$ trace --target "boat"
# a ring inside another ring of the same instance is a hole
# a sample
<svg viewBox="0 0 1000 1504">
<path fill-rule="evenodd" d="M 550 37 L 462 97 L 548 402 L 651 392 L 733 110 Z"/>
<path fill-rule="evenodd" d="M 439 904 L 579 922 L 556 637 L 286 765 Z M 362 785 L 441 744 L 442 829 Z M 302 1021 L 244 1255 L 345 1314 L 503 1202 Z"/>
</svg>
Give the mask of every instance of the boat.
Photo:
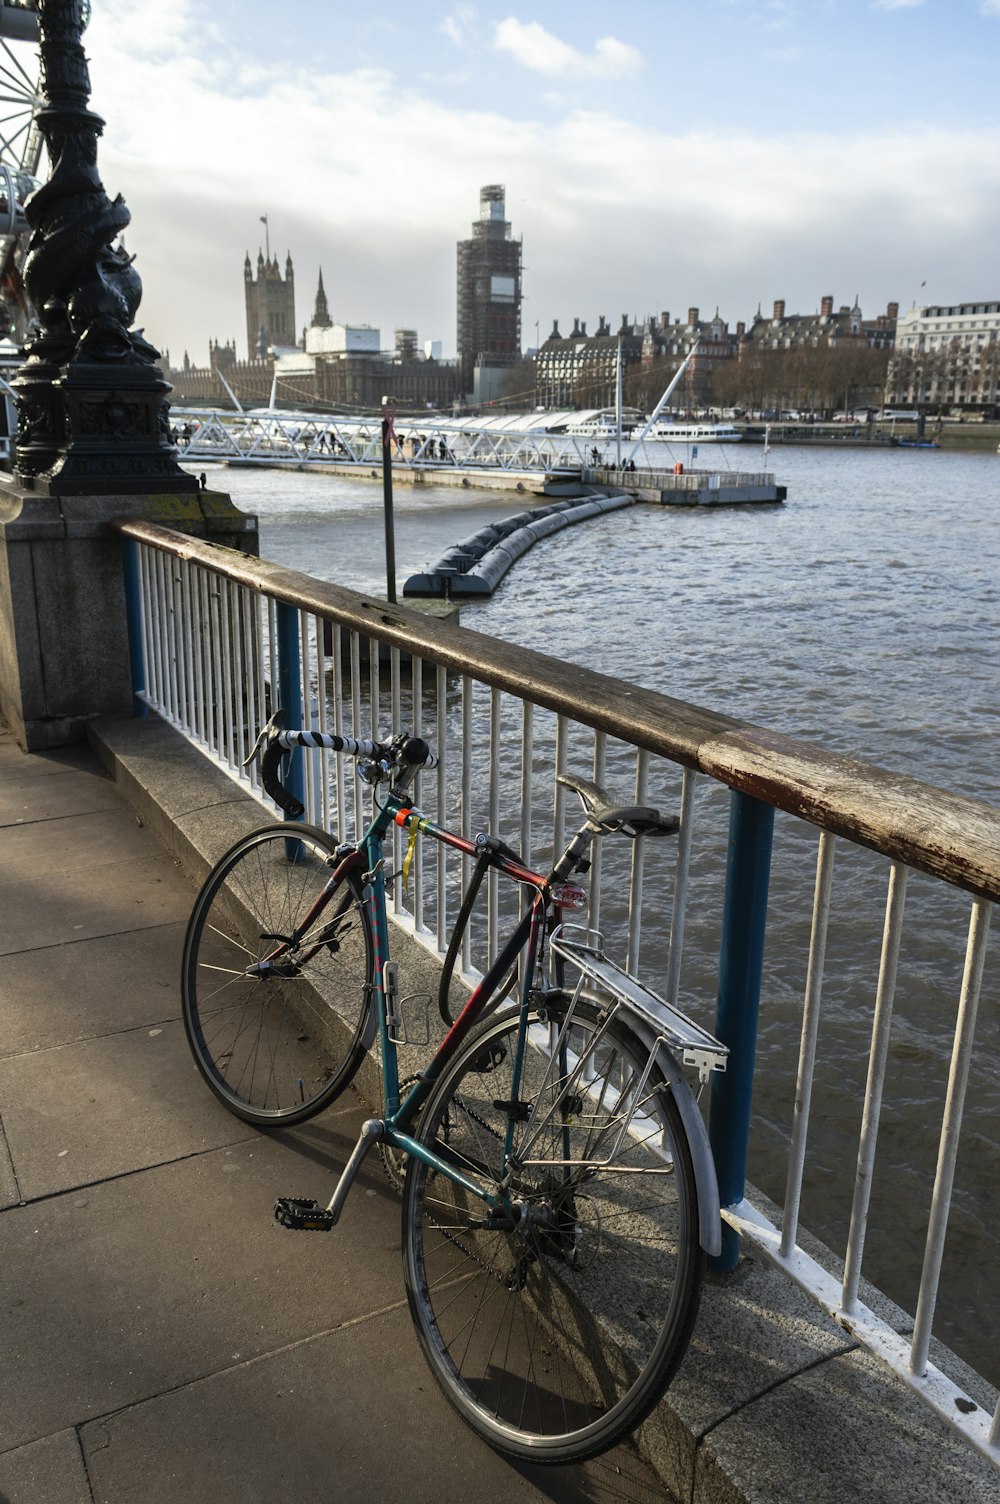
<svg viewBox="0 0 1000 1504">
<path fill-rule="evenodd" d="M 742 441 L 744 435 L 735 425 L 724 423 L 683 423 L 661 422 L 655 425 L 646 438 L 671 443 L 725 443 Z"/>
<path fill-rule="evenodd" d="M 889 440 L 893 447 L 915 448 L 922 449 L 941 449 L 940 441 L 936 439 L 904 439 L 893 437 Z"/>
<path fill-rule="evenodd" d="M 604 409 L 574 414 L 570 421 L 564 424 L 560 422 L 553 430 L 574 436 L 599 439 L 612 439 L 617 437 L 620 430 L 623 436 L 627 436 L 641 419 L 641 415 L 636 409 L 631 408 L 622 410 L 620 426 L 617 412 L 612 409 Z"/>
</svg>

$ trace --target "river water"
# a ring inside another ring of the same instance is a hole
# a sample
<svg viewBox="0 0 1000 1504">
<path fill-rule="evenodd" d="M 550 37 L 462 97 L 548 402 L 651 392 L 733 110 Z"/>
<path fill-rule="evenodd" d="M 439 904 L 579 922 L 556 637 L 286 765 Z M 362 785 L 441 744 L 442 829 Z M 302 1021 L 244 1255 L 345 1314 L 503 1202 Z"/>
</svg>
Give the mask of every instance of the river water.
<svg viewBox="0 0 1000 1504">
<path fill-rule="evenodd" d="M 524 555 L 489 602 L 462 608 L 463 624 L 994 804 L 1000 803 L 1000 456 L 935 451 L 782 447 L 765 459 L 758 447 L 705 446 L 696 463 L 754 469 L 768 465 L 789 492 L 785 507 L 672 509 L 641 505 L 564 531 Z M 968 902 L 913 874 L 907 898 L 907 938 L 900 973 L 864 1273 L 913 1311 L 968 922 Z M 887 862 L 844 845 L 838 857 L 803 1225 L 842 1250 L 846 1239 L 883 917 Z M 981 1372 L 1000 1382 L 994 1332 L 1000 1312 L 1000 1069 L 998 1065 L 998 929 L 994 923 L 935 1331 Z M 381 483 L 299 472 L 219 469 L 209 479 L 259 518 L 262 555 L 363 592 L 385 591 Z M 750 1178 L 779 1199 L 793 1089 L 816 849 L 798 822 L 778 820 L 771 891 Z M 523 509 L 535 498 L 501 492 L 398 485 L 394 493 L 399 583 L 487 522 Z M 695 914 L 687 931 L 697 950 L 711 955 L 715 932 Z M 685 976 L 686 990 L 713 986 L 709 969 Z M 716 800 L 714 845 L 725 842 L 724 811 Z"/>
</svg>

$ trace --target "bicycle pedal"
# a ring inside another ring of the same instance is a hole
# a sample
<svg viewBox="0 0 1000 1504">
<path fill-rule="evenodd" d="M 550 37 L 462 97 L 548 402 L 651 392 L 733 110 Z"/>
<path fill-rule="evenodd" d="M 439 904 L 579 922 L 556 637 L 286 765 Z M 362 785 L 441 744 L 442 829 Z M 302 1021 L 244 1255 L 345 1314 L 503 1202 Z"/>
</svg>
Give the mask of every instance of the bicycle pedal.
<svg viewBox="0 0 1000 1504">
<path fill-rule="evenodd" d="M 274 1213 L 275 1220 L 282 1226 L 294 1230 L 307 1230 L 330 1231 L 334 1225 L 334 1217 L 332 1212 L 320 1206 L 315 1200 L 278 1197 L 275 1204 Z"/>
</svg>

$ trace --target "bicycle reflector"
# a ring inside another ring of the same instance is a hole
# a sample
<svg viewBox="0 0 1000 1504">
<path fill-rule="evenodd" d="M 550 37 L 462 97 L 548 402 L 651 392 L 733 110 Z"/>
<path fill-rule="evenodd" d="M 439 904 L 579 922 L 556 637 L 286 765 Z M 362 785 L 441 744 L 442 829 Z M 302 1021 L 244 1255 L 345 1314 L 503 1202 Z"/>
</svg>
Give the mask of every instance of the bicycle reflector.
<svg viewBox="0 0 1000 1504">
<path fill-rule="evenodd" d="M 586 906 L 587 892 L 584 888 L 570 884 L 559 884 L 552 887 L 551 894 L 554 905 L 560 909 L 569 910 L 579 910 Z"/>
</svg>

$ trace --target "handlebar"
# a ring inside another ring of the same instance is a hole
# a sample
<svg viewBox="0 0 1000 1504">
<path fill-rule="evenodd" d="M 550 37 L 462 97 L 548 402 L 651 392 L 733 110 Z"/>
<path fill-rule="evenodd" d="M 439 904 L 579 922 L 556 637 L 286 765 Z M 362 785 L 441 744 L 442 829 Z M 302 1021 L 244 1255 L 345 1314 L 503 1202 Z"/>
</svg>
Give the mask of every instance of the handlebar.
<svg viewBox="0 0 1000 1504">
<path fill-rule="evenodd" d="M 283 786 L 278 775 L 280 762 L 285 753 L 295 747 L 322 748 L 344 753 L 370 764 L 374 775 L 370 781 L 377 782 L 382 777 L 391 777 L 394 771 L 408 780 L 419 768 L 435 768 L 439 763 L 423 739 L 403 733 L 386 742 L 354 738 L 316 731 L 284 729 L 284 710 L 277 709 L 262 729 L 252 750 L 242 765 L 246 766 L 260 754 L 261 779 L 265 790 L 291 820 L 298 819 L 304 812 L 304 805 L 292 792 Z"/>
</svg>

